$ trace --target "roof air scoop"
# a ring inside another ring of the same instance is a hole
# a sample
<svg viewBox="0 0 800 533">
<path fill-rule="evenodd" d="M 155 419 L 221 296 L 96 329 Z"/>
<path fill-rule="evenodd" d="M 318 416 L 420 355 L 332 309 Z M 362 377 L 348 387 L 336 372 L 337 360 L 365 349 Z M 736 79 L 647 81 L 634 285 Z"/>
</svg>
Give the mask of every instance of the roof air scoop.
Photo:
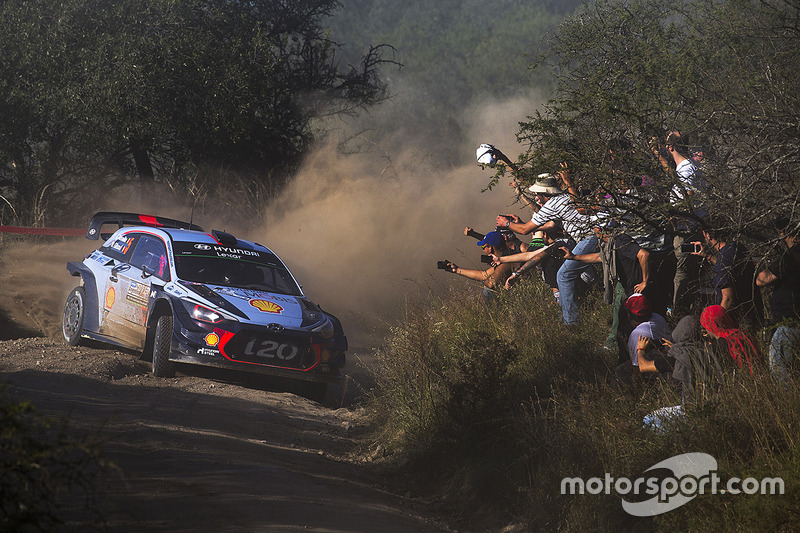
<svg viewBox="0 0 800 533">
<path fill-rule="evenodd" d="M 237 239 L 232 235 L 228 233 L 218 230 L 212 230 L 212 235 L 220 244 L 228 246 L 237 246 Z"/>
</svg>

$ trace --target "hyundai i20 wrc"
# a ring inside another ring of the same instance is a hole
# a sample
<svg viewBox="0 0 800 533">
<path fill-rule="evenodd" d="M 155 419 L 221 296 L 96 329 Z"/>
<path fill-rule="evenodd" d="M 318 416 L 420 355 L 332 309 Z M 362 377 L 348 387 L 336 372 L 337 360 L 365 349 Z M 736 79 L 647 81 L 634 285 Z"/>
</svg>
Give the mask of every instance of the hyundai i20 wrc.
<svg viewBox="0 0 800 533">
<path fill-rule="evenodd" d="M 339 321 L 306 297 L 294 277 L 276 254 L 266 247 L 217 230 L 207 233 L 196 225 L 162 217 L 102 211 L 92 218 L 86 237 L 95 240 L 103 236 L 104 244 L 80 262 L 67 262 L 67 270 L 82 281 L 68 296 L 63 313 L 62 330 L 65 341 L 72 346 L 89 339 L 142 351 L 151 358 L 153 375 L 167 377 L 175 374 L 175 363 L 186 363 L 269 374 L 304 380 L 315 397 L 323 397 L 326 384 L 340 381 L 340 369 L 344 366 L 347 341 Z M 101 233 L 101 228 L 112 223 L 118 227 L 111 235 Z"/>
</svg>

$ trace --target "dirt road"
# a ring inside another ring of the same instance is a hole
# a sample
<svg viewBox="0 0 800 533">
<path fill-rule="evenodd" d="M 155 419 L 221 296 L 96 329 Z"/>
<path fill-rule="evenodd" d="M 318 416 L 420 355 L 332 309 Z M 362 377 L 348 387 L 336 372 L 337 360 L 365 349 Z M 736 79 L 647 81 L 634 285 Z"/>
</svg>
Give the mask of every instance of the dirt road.
<svg viewBox="0 0 800 533">
<path fill-rule="evenodd" d="M 8 383 L 11 395 L 34 402 L 39 411 L 58 418 L 67 417 L 72 430 L 89 433 L 98 432 L 104 443 L 104 455 L 119 468 L 106 474 L 97 490 L 99 510 L 109 531 L 240 531 L 409 532 L 442 531 L 434 522 L 424 517 L 427 510 L 423 503 L 394 493 L 391 479 L 383 479 L 366 453 L 359 455 L 362 420 L 358 408 L 322 406 L 281 389 L 281 385 L 214 371 L 190 368 L 173 379 L 154 378 L 149 372 L 149 364 L 130 353 L 98 347 L 69 347 L 54 339 L 28 338 L 0 341 L 0 383 Z"/>
</svg>

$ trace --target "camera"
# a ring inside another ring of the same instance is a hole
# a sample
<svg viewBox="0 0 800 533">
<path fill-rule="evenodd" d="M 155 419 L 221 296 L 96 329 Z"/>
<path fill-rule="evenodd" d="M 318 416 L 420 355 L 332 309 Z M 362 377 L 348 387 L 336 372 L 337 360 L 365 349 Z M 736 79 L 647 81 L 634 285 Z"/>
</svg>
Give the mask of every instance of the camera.
<svg viewBox="0 0 800 533">
<path fill-rule="evenodd" d="M 684 243 L 680 246 L 680 251 L 683 253 L 697 253 L 701 252 L 702 248 L 701 244 L 688 242 Z"/>
<path fill-rule="evenodd" d="M 481 263 L 490 264 L 492 264 L 493 261 L 492 256 L 483 254 L 480 259 Z"/>
<path fill-rule="evenodd" d="M 480 240 L 484 238 L 484 235 L 477 232 L 472 229 L 469 229 L 468 233 L 467 231 L 467 236 Z"/>
<path fill-rule="evenodd" d="M 550 255 L 555 258 L 560 258 L 558 259 L 565 257 L 566 253 L 564 249 L 555 246 L 550 248 L 547 252 Z"/>
<path fill-rule="evenodd" d="M 437 269 L 449 270 L 450 268 L 450 261 L 446 260 L 439 260 L 441 261 L 437 261 Z"/>
</svg>

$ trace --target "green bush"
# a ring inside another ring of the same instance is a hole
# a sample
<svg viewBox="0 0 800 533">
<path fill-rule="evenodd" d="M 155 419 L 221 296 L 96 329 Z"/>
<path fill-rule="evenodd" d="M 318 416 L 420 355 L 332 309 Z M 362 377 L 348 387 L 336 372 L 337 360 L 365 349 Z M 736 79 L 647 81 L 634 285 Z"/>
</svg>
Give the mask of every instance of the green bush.
<svg viewBox="0 0 800 533">
<path fill-rule="evenodd" d="M 68 507 L 79 514 L 83 523 L 99 523 L 93 500 L 93 485 L 99 474 L 105 466 L 97 444 L 92 439 L 77 439 L 69 433 L 65 425 L 53 423 L 36 412 L 32 404 L 25 402 L 16 402 L 7 397 L 4 391 L 0 389 L 0 531 L 50 531 L 58 529 L 69 523 L 66 517 Z M 75 508 L 75 500 L 84 501 Z"/>
<path fill-rule="evenodd" d="M 794 383 L 785 389 L 777 387 L 763 367 L 753 378 L 746 374 L 726 375 L 695 406 L 687 407 L 687 416 L 674 420 L 665 432 L 657 432 L 643 426 L 643 417 L 658 407 L 680 404 L 680 396 L 670 387 L 658 385 L 623 386 L 614 379 L 615 355 L 602 349 L 609 310 L 594 291 L 585 298 L 583 325 L 570 328 L 560 325 L 560 313 L 548 289 L 536 281 L 518 286 L 489 307 L 467 289 L 411 306 L 379 355 L 376 378 L 380 392 L 371 404 L 379 429 L 376 439 L 404 464 L 426 473 L 421 481 L 471 520 L 488 519 L 494 527 L 513 520 L 523 522 L 532 530 L 598 531 L 636 529 L 665 531 L 796 530 L 800 517 L 798 493 L 798 428 L 800 424 L 800 392 Z M 561 481 L 564 477 L 601 478 L 606 473 L 635 480 L 655 463 L 688 452 L 704 452 L 716 458 L 721 479 L 783 477 L 786 492 L 784 496 L 702 495 L 676 510 L 651 518 L 635 518 L 623 512 L 620 495 L 560 495 Z"/>
</svg>

